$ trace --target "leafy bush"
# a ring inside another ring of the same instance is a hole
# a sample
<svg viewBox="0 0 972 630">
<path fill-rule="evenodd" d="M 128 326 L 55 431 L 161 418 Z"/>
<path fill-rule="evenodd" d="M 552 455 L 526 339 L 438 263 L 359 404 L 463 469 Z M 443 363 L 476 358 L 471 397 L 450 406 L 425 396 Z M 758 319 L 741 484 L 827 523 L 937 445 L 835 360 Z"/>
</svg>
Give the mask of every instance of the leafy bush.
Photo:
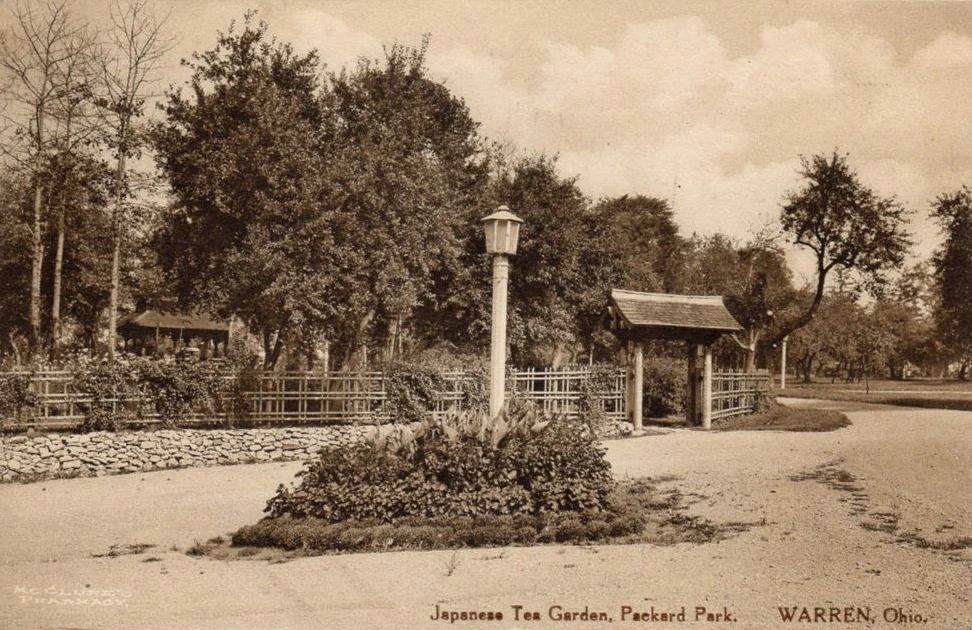
<svg viewBox="0 0 972 630">
<path fill-rule="evenodd" d="M 219 410 L 221 394 L 226 384 L 217 372 L 205 364 L 189 362 L 166 362 L 144 359 L 133 362 L 141 389 L 149 393 L 154 401 L 155 410 L 164 426 L 170 426 L 194 413 L 211 413 Z"/>
<path fill-rule="evenodd" d="M 582 380 L 579 404 L 580 415 L 586 419 L 591 429 L 599 434 L 607 429 L 609 419 L 601 401 L 604 396 L 613 391 L 619 368 L 610 364 L 597 364 L 590 367 L 590 376 Z"/>
<path fill-rule="evenodd" d="M 688 383 L 687 367 L 685 362 L 667 357 L 645 357 L 644 364 L 644 379 L 643 400 L 644 410 L 647 415 L 654 417 L 662 417 L 672 415 L 678 415 L 684 413 L 687 401 Z"/>
<path fill-rule="evenodd" d="M 446 380 L 438 368 L 431 364 L 419 361 L 399 362 L 388 364 L 384 370 L 385 378 L 386 398 L 385 409 L 396 422 L 420 422 L 428 418 L 435 408 L 441 392 L 446 390 Z"/>
<path fill-rule="evenodd" d="M 128 362 L 122 361 L 115 362 L 82 360 L 70 366 L 73 376 L 71 386 L 73 391 L 86 394 L 91 397 L 91 401 L 82 406 L 85 416 L 80 427 L 81 432 L 98 431 L 102 430 L 113 431 L 120 429 L 124 424 L 138 419 L 142 415 L 141 404 L 137 401 L 143 394 L 141 389 L 138 369 Z"/>
<path fill-rule="evenodd" d="M 30 415 L 38 404 L 39 400 L 30 387 L 31 380 L 29 375 L 21 373 L 5 373 L 0 375 L 0 424 L 11 418 L 20 423 L 26 415 Z"/>
<path fill-rule="evenodd" d="M 407 517 L 508 515 L 603 509 L 613 484 L 609 465 L 589 428 L 579 421 L 541 416 L 534 412 L 506 414 L 492 420 L 484 413 L 464 412 L 441 419 L 428 419 L 416 428 L 401 426 L 376 429 L 370 440 L 348 447 L 327 447 L 298 475 L 303 478 L 297 488 L 280 487 L 265 509 L 273 517 L 314 517 L 333 523 L 348 520 L 375 519 L 384 523 Z"/>
<path fill-rule="evenodd" d="M 81 406 L 85 415 L 80 428 L 82 432 L 104 430 L 115 431 L 132 422 L 137 422 L 144 418 L 148 402 L 165 426 L 171 426 L 193 413 L 204 413 L 220 411 L 222 393 L 226 382 L 212 366 L 199 363 L 159 361 L 143 358 L 117 360 L 117 362 L 82 360 L 70 366 L 73 376 L 71 384 L 73 391 L 88 395 L 92 401 Z"/>
</svg>

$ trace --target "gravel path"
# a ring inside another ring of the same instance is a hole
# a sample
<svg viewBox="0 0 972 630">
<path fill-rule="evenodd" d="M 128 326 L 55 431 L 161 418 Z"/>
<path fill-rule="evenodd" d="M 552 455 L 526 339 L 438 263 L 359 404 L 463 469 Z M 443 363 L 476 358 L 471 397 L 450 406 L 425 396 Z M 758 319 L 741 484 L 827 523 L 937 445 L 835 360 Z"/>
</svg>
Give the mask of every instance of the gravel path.
<svg viewBox="0 0 972 630">
<path fill-rule="evenodd" d="M 719 542 L 704 545 L 548 547 L 328 556 L 277 564 L 210 561 L 172 550 L 255 521 L 279 482 L 289 482 L 300 466 L 292 463 L 196 469 L 0 487 L 0 628 L 411 628 L 444 627 L 433 615 L 465 611 L 501 612 L 503 621 L 445 621 L 454 628 L 611 627 L 720 627 L 727 612 L 735 628 L 778 628 L 790 626 L 972 628 L 972 549 L 940 550 L 972 541 L 972 413 L 853 404 L 852 427 L 825 434 L 766 432 L 706 433 L 685 430 L 609 444 L 609 455 L 617 475 L 664 477 L 688 496 L 690 512 L 718 523 L 747 523 L 748 529 Z M 612 621 L 552 620 L 552 615 L 603 611 Z M 808 614 L 816 623 L 782 620 L 780 607 Z M 138 554 L 104 555 L 137 544 L 155 544 Z M 794 405 L 816 404 L 841 408 L 841 404 L 793 400 Z M 525 619 L 534 610 L 540 621 Z"/>
</svg>

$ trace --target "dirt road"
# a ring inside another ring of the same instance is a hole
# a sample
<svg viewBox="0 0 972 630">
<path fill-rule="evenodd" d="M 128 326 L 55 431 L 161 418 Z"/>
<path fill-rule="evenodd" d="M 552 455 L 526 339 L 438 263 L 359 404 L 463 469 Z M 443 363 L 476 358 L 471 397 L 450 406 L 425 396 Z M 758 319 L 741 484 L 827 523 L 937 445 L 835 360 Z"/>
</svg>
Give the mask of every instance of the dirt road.
<svg viewBox="0 0 972 630">
<path fill-rule="evenodd" d="M 854 405 L 849 428 L 822 434 L 768 432 L 710 433 L 687 431 L 610 443 L 609 455 L 617 475 L 663 477 L 689 497 L 690 511 L 719 523 L 745 523 L 744 531 L 720 542 L 701 545 L 520 548 L 331 556 L 275 564 L 202 560 L 174 550 L 255 521 L 278 483 L 291 481 L 298 464 L 273 464 L 186 470 L 0 487 L 0 628 L 490 628 L 577 627 L 755 628 L 867 626 L 972 629 L 972 413 Z M 121 553 L 138 544 L 156 545 L 136 554 L 107 555 L 112 546 Z M 462 613 L 475 612 L 494 619 L 462 620 Z"/>
</svg>

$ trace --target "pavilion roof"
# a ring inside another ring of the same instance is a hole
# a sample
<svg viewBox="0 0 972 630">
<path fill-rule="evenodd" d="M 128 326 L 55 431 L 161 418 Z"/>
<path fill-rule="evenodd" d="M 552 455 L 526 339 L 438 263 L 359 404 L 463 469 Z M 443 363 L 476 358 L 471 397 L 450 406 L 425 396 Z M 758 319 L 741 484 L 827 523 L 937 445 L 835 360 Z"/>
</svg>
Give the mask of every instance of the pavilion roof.
<svg viewBox="0 0 972 630">
<path fill-rule="evenodd" d="M 611 290 L 611 329 L 615 331 L 628 331 L 646 337 L 691 339 L 700 335 L 710 336 L 741 331 L 742 327 L 727 310 L 721 296 L 697 296 L 639 292 L 617 289 Z"/>
<path fill-rule="evenodd" d="M 230 331 L 229 323 L 215 320 L 206 315 L 196 314 L 186 314 L 170 313 L 149 310 L 133 314 L 127 317 L 119 324 L 119 328 L 126 327 L 177 330 L 181 329 L 188 330 L 211 331 Z"/>
</svg>

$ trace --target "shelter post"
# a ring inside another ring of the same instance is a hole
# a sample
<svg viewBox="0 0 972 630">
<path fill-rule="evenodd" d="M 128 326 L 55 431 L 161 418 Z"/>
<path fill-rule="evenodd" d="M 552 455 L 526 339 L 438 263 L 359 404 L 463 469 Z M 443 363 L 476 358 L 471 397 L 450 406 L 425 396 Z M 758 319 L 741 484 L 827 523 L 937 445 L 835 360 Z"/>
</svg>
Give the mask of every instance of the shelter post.
<svg viewBox="0 0 972 630">
<path fill-rule="evenodd" d="M 695 425 L 699 423 L 700 418 L 698 413 L 700 397 L 698 371 L 697 366 L 698 346 L 690 341 L 687 345 L 688 349 L 688 388 L 686 404 L 686 413 L 687 419 L 691 425 Z"/>
<path fill-rule="evenodd" d="M 641 435 L 643 432 L 643 378 L 644 373 L 643 362 L 643 343 L 636 340 L 633 344 L 633 393 L 630 408 L 634 435 Z"/>
<path fill-rule="evenodd" d="M 705 345 L 704 350 L 703 383 L 702 382 L 703 395 L 702 418 L 702 427 L 706 430 L 711 430 L 712 412 L 712 362 L 713 354 L 711 345 Z"/>
</svg>

